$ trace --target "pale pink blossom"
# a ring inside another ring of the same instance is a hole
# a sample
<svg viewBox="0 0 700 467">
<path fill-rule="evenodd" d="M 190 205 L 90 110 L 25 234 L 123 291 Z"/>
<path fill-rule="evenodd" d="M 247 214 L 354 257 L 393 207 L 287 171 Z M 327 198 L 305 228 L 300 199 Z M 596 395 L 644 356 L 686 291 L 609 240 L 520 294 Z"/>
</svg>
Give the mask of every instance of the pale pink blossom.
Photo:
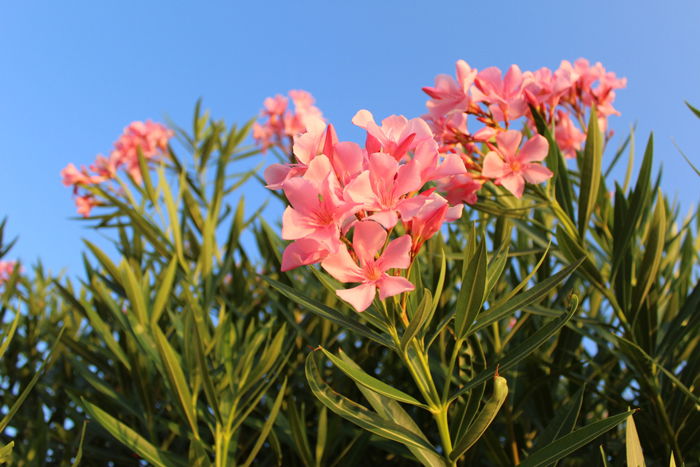
<svg viewBox="0 0 700 467">
<path fill-rule="evenodd" d="M 75 203 L 77 208 L 77 212 L 84 217 L 89 217 L 90 213 L 92 209 L 100 204 L 92 194 L 84 194 L 86 195 L 76 196 L 75 199 Z"/>
<path fill-rule="evenodd" d="M 556 118 L 555 135 L 555 139 L 562 153 L 568 158 L 575 158 L 577 154 L 576 151 L 580 150 L 582 145 L 586 138 L 586 134 L 579 130 L 571 119 L 568 113 L 558 109 Z"/>
<path fill-rule="evenodd" d="M 465 173 L 446 178 L 438 183 L 438 189 L 444 193 L 449 203 L 453 205 L 464 202 L 471 205 L 477 203 L 477 192 L 481 189 L 483 182 L 473 179 L 472 176 L 465 171 Z"/>
<path fill-rule="evenodd" d="M 329 160 L 325 155 L 320 155 L 312 160 L 307 171 L 303 177 L 296 177 L 288 179 L 283 186 L 284 193 L 290 204 L 283 213 L 282 239 L 289 240 L 310 239 L 319 242 L 328 252 L 334 252 L 338 249 L 341 225 L 361 207 L 358 203 L 344 200 L 341 196 L 342 192 Z M 298 264 L 289 268 L 302 265 Z"/>
<path fill-rule="evenodd" d="M 351 200 L 362 205 L 363 209 L 374 213 L 368 218 L 378 222 L 388 229 L 393 227 L 398 221 L 396 209 L 403 198 L 410 193 L 418 191 L 422 185 L 420 175 L 420 166 L 413 161 L 406 164 L 401 164 L 389 154 L 381 153 L 374 153 L 369 156 L 369 170 L 364 171 L 348 184 L 345 190 L 346 196 Z"/>
<path fill-rule="evenodd" d="M 17 261 L 6 261 L 0 260 L 0 285 L 9 280 L 17 266 Z"/>
<path fill-rule="evenodd" d="M 343 289 L 335 291 L 339 297 L 349 303 L 359 312 L 366 310 L 375 298 L 377 289 L 381 300 L 414 289 L 414 285 L 404 277 L 390 275 L 386 273 L 391 269 L 406 269 L 410 263 L 409 253 L 411 246 L 411 240 L 408 235 L 404 235 L 390 242 L 381 254 L 377 257 L 387 238 L 387 233 L 380 225 L 372 221 L 367 220 L 355 223 L 352 244 L 354 253 L 357 258 L 358 262 L 351 256 L 346 246 L 342 244 L 337 252 L 326 257 L 321 263 L 323 268 L 336 279 L 345 283 L 360 283 L 360 285 L 350 289 Z"/>
<path fill-rule="evenodd" d="M 474 100 L 486 103 L 494 117 L 498 121 L 512 121 L 524 115 L 528 109 L 523 90 L 525 82 L 520 68 L 516 65 L 512 65 L 503 77 L 500 70 L 495 67 L 490 67 L 479 72 L 475 81 L 475 87 L 472 92 Z"/>
<path fill-rule="evenodd" d="M 141 183 L 142 177 L 138 157 L 139 150 L 147 161 L 155 158 L 159 155 L 167 152 L 168 140 L 174 136 L 174 132 L 161 124 L 149 120 L 145 122 L 135 121 L 128 125 L 124 130 L 122 134 L 114 144 L 114 150 L 110 157 L 113 161 L 114 166 L 118 167 L 123 165 L 128 173 L 137 183 Z"/>
<path fill-rule="evenodd" d="M 496 184 L 500 184 L 510 191 L 516 198 L 522 198 L 525 182 L 532 183 L 541 183 L 552 177 L 552 172 L 544 166 L 534 163 L 544 160 L 548 152 L 548 144 L 546 139 L 540 135 L 536 135 L 531 138 L 519 149 L 522 133 L 514 129 L 499 133 L 496 137 L 497 148 L 487 154 L 484 160 L 482 171 L 482 176 L 494 179 Z"/>
<path fill-rule="evenodd" d="M 402 222 L 406 228 L 407 233 L 411 236 L 412 242 L 412 252 L 415 256 L 425 241 L 430 238 L 439 231 L 444 222 L 451 222 L 460 218 L 462 214 L 463 204 L 458 204 L 454 206 L 450 206 L 447 200 L 435 192 L 431 189 L 416 196 L 405 200 L 399 207 Z"/>
<path fill-rule="evenodd" d="M 264 102 L 264 108 L 260 115 L 265 119 L 262 123 L 256 122 L 253 126 L 253 136 L 257 143 L 265 150 L 272 146 L 281 146 L 284 150 L 288 149 L 285 142 L 289 139 L 306 132 L 325 129 L 325 121 L 320 110 L 313 105 L 315 101 L 311 94 L 302 90 L 291 90 L 289 94 L 294 104 L 294 111 L 289 109 L 289 101 L 286 97 L 279 95 L 266 98 Z"/>
<path fill-rule="evenodd" d="M 403 116 L 393 115 L 384 119 L 381 126 L 377 125 L 372 114 L 366 110 L 359 110 L 352 120 L 352 124 L 367 130 L 366 148 L 369 154 L 380 152 L 389 154 L 398 161 L 402 160 L 407 153 L 412 150 L 421 142 L 433 138 L 431 129 L 423 119 L 417 118 L 409 120 Z"/>
<path fill-rule="evenodd" d="M 438 116 L 443 116 L 453 113 L 463 113 L 469 110 L 472 104 L 470 93 L 471 88 L 477 75 L 477 70 L 472 68 L 463 60 L 458 60 L 456 64 L 456 80 L 452 76 L 443 74 L 439 75 L 435 78 L 435 86 L 422 88 L 422 90 L 432 98 L 426 103 L 431 115 Z"/>
</svg>

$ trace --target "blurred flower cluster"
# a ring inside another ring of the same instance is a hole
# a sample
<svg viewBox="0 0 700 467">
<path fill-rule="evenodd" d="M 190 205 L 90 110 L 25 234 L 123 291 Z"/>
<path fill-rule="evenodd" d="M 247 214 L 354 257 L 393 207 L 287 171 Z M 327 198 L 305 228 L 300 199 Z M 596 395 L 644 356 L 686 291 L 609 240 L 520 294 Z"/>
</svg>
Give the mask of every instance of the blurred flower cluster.
<svg viewBox="0 0 700 467">
<path fill-rule="evenodd" d="M 93 207 L 98 206 L 99 202 L 92 193 L 81 188 L 91 185 L 99 184 L 116 178 L 118 170 L 122 169 L 139 184 L 142 178 L 138 155 L 140 151 L 144 159 L 148 162 L 167 152 L 169 138 L 173 138 L 174 132 L 161 124 L 149 120 L 145 122 L 136 121 L 129 124 L 115 143 L 109 156 L 98 155 L 94 163 L 87 168 L 83 166 L 79 170 L 74 164 L 70 163 L 61 171 L 62 183 L 66 186 L 72 186 L 75 202 L 79 214 L 88 217 Z"/>
</svg>

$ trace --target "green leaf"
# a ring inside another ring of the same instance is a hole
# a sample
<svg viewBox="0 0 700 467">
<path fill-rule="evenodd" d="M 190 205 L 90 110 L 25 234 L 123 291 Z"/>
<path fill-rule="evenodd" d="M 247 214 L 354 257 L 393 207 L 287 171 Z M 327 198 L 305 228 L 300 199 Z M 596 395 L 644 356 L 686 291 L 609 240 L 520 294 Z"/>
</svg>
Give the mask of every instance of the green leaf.
<svg viewBox="0 0 700 467">
<path fill-rule="evenodd" d="M 477 417 L 461 438 L 456 440 L 453 450 L 449 454 L 450 460 L 456 461 L 474 445 L 481 437 L 494 420 L 506 398 L 508 394 L 508 388 L 506 379 L 499 376 L 495 376 L 493 393 L 482 409 Z"/>
<path fill-rule="evenodd" d="M 6 445 L 2 446 L 0 449 L 0 463 L 9 463 L 12 459 L 12 453 L 14 446 L 14 441 L 12 441 Z"/>
<path fill-rule="evenodd" d="M 2 344 L 0 344 L 0 360 L 3 357 L 9 345 L 12 340 L 15 333 L 18 325 L 21 318 L 21 313 L 16 311 L 15 317 L 11 325 L 9 330 L 2 340 Z"/>
<path fill-rule="evenodd" d="M 61 328 L 55 342 L 49 352 L 38 371 L 35 372 L 32 378 L 19 395 L 0 422 L 0 432 L 3 432 L 28 396 L 33 388 L 37 383 L 46 370 L 52 366 L 56 358 L 56 349 L 61 341 L 65 328 Z"/>
<path fill-rule="evenodd" d="M 485 297 L 487 256 L 484 238 L 482 238 L 473 257 L 469 261 L 465 258 L 466 267 L 463 272 L 460 291 L 455 306 L 455 331 L 456 339 L 461 340 L 466 337 L 483 303 Z"/>
<path fill-rule="evenodd" d="M 408 326 L 401 337 L 400 344 L 402 350 L 405 350 L 413 338 L 429 323 L 434 311 L 433 304 L 432 295 L 428 289 L 424 290 L 423 298 L 416 308 L 416 312 L 411 317 Z"/>
<path fill-rule="evenodd" d="M 541 327 L 531 336 L 509 349 L 508 354 L 498 361 L 492 364 L 478 375 L 470 380 L 465 386 L 460 389 L 449 398 L 450 402 L 469 391 L 474 387 L 482 383 L 492 376 L 498 368 L 505 371 L 523 360 L 552 336 L 559 331 L 574 314 L 578 306 L 578 298 L 572 295 L 569 310 L 558 318 Z"/>
<path fill-rule="evenodd" d="M 700 110 L 690 104 L 689 102 L 685 101 L 686 106 L 694 113 L 696 117 L 700 118 Z"/>
<path fill-rule="evenodd" d="M 629 415 L 627 419 L 626 434 L 625 438 L 627 466 L 632 467 L 645 467 L 645 462 L 641 445 L 637 432 L 633 417 L 633 415 Z"/>
<path fill-rule="evenodd" d="M 541 446 L 546 446 L 560 437 L 571 432 L 574 428 L 582 405 L 585 388 L 583 385 L 566 405 L 559 409 L 552 420 L 536 439 L 532 450 L 538 450 Z"/>
<path fill-rule="evenodd" d="M 167 269 L 162 274 L 158 281 L 159 285 L 155 300 L 152 307 L 151 318 L 151 324 L 156 326 L 168 300 L 172 287 L 177 267 L 177 260 L 174 256 L 168 265 Z"/>
<path fill-rule="evenodd" d="M 319 346 L 318 349 L 322 351 L 328 359 L 332 361 L 335 366 L 357 383 L 366 387 L 382 395 L 398 401 L 428 409 L 428 407 L 413 397 L 379 380 L 368 374 L 344 352 L 339 348 L 340 357 L 337 357 L 323 347 Z"/>
<path fill-rule="evenodd" d="M 257 440 L 245 462 L 242 464 L 246 467 L 252 464 L 258 452 L 262 447 L 269 434 L 276 419 L 286 392 L 287 380 L 285 379 L 280 389 L 271 409 L 268 417 L 261 429 Z"/>
<path fill-rule="evenodd" d="M 520 463 L 520 467 L 537 467 L 550 464 L 564 458 L 613 428 L 623 421 L 635 411 L 628 411 L 590 424 L 584 427 L 574 431 L 564 436 L 531 454 Z"/>
<path fill-rule="evenodd" d="M 425 434 L 421 431 L 419 427 L 410 415 L 395 401 L 385 397 L 361 385 L 357 385 L 362 393 L 378 414 L 386 420 L 394 422 L 414 433 L 419 437 L 429 442 Z M 410 445 L 405 445 L 420 463 L 426 466 L 445 466 L 445 460 L 432 449 L 420 448 Z"/>
<path fill-rule="evenodd" d="M 484 328 L 497 321 L 540 300 L 552 290 L 582 263 L 583 257 L 576 262 L 568 266 L 563 268 L 557 273 L 552 276 L 545 279 L 526 291 L 515 296 L 500 305 L 498 304 L 479 317 L 471 331 L 473 333 Z"/>
<path fill-rule="evenodd" d="M 432 450 L 433 446 L 417 435 L 397 423 L 382 418 L 378 414 L 332 390 L 323 380 L 319 370 L 317 352 L 312 352 L 307 356 L 305 370 L 307 380 L 314 395 L 330 410 L 364 429 L 377 435 L 403 444 L 425 449 Z"/>
<path fill-rule="evenodd" d="M 339 312 L 313 299 L 306 296 L 286 285 L 267 277 L 263 276 L 261 277 L 274 288 L 285 296 L 309 311 L 323 318 L 331 321 L 350 331 L 367 338 L 388 348 L 394 348 L 393 344 L 387 336 L 380 335 L 358 322 L 345 316 Z"/>
<path fill-rule="evenodd" d="M 591 110 L 587 131 L 587 136 L 583 156 L 581 171 L 581 184 L 579 196 L 578 213 L 578 228 L 580 238 L 584 238 L 586 229 L 592 212 L 597 201 L 601 178 L 603 145 L 599 127 L 596 109 L 594 105 Z"/>
<path fill-rule="evenodd" d="M 81 462 L 83 454 L 83 447 L 86 429 L 87 427 L 87 420 L 85 420 L 82 427 L 81 432 L 78 449 L 76 455 L 72 464 L 72 467 L 78 467 Z"/>
<path fill-rule="evenodd" d="M 82 405 L 86 412 L 116 439 L 143 458 L 147 461 L 157 466 L 167 467 L 174 466 L 185 466 L 186 463 L 168 453 L 161 451 L 132 429 L 112 416 L 95 405 L 82 398 L 81 399 Z"/>
<path fill-rule="evenodd" d="M 158 350 L 169 382 L 176 395 L 185 416 L 195 437 L 199 439 L 197 419 L 194 403 L 187 381 L 178 358 L 162 331 L 157 327 L 153 327 L 153 333 Z"/>
</svg>

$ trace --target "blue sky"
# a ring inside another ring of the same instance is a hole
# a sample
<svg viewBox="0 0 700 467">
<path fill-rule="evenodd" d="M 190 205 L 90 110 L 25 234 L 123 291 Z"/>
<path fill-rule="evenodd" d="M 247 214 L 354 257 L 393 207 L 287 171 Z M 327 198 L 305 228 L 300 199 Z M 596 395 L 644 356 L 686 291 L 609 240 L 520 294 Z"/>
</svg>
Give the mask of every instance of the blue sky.
<svg viewBox="0 0 700 467">
<path fill-rule="evenodd" d="M 685 209 L 697 203 L 700 183 L 674 147 L 673 140 L 700 166 L 700 122 L 684 107 L 684 99 L 700 107 L 700 58 L 696 26 L 700 23 L 700 2 L 687 1 L 489 2 L 416 2 L 406 1 L 186 2 L 173 1 L 69 2 L 2 2 L 0 15 L 0 217 L 9 216 L 8 234 L 21 237 L 12 254 L 28 264 L 40 258 L 53 272 L 65 267 L 76 273 L 80 268 L 81 238 L 97 239 L 97 234 L 76 221 L 69 189 L 61 186 L 59 172 L 67 163 L 89 164 L 97 153 L 107 153 L 124 126 L 134 120 L 170 118 L 184 126 L 189 124 L 194 103 L 199 96 L 215 117 L 241 123 L 257 113 L 264 97 L 296 88 L 311 90 L 326 117 L 336 125 L 342 139 L 358 138 L 360 134 L 349 122 L 358 109 L 367 108 L 380 118 L 396 113 L 412 117 L 422 115 L 426 98 L 419 89 L 432 83 L 436 73 L 454 73 L 454 61 L 461 58 L 480 69 L 495 65 L 505 69 L 514 62 L 524 69 L 555 68 L 562 59 L 588 58 L 629 79 L 627 89 L 619 91 L 616 104 L 623 116 L 610 119 L 619 139 L 636 122 L 638 152 L 653 128 L 656 138 L 656 160 L 664 165 L 664 192 L 677 195 Z M 247 194 L 257 202 L 268 195 L 262 189 Z"/>
</svg>

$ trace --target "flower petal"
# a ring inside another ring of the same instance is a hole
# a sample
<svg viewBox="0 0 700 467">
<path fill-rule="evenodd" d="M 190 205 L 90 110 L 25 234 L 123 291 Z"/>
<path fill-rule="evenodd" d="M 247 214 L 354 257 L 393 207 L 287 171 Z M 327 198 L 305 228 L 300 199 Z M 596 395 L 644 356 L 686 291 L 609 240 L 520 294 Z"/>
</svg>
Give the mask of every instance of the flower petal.
<svg viewBox="0 0 700 467">
<path fill-rule="evenodd" d="M 521 174 L 512 173 L 508 175 L 499 179 L 500 184 L 508 190 L 517 198 L 521 198 L 524 190 L 525 183 L 523 178 Z"/>
<path fill-rule="evenodd" d="M 381 300 L 405 292 L 414 290 L 415 286 L 405 278 L 397 276 L 384 275 L 377 283 L 378 288 L 379 286 L 380 298 Z"/>
<path fill-rule="evenodd" d="M 547 141 L 542 135 L 535 135 L 525 143 L 519 152 L 517 158 L 520 162 L 525 163 L 544 160 L 548 153 L 549 146 Z"/>
<path fill-rule="evenodd" d="M 495 152 L 491 151 L 486 156 L 484 160 L 481 175 L 488 178 L 492 178 L 496 179 L 504 176 L 507 170 L 504 162 Z"/>
<path fill-rule="evenodd" d="M 339 297 L 353 306 L 357 312 L 361 312 L 368 308 L 371 304 L 376 294 L 376 286 L 373 284 L 363 284 L 354 288 L 337 290 L 336 293 Z"/>
<path fill-rule="evenodd" d="M 521 171 L 522 175 L 527 182 L 535 184 L 541 183 L 547 180 L 553 176 L 553 173 L 547 168 L 539 164 L 526 164 Z"/>
<path fill-rule="evenodd" d="M 328 250 L 323 247 L 320 243 L 312 239 L 300 239 L 291 243 L 283 252 L 281 268 L 282 271 L 288 271 L 300 266 L 312 264 L 322 260 L 328 254 Z"/>
<path fill-rule="evenodd" d="M 373 261 L 375 256 L 383 245 L 387 237 L 387 233 L 381 225 L 373 221 L 366 220 L 358 223 L 354 226 L 353 243 L 353 248 L 362 266 Z"/>
<path fill-rule="evenodd" d="M 362 271 L 349 254 L 347 247 L 343 244 L 336 253 L 329 255 L 322 261 L 321 266 L 332 276 L 336 279 L 342 282 L 361 282 L 365 279 Z"/>
<path fill-rule="evenodd" d="M 377 262 L 378 267 L 383 273 L 389 269 L 394 268 L 407 269 L 410 263 L 410 258 L 409 253 L 412 243 L 409 235 L 404 235 L 391 241 L 387 246 L 382 255 Z"/>
</svg>

